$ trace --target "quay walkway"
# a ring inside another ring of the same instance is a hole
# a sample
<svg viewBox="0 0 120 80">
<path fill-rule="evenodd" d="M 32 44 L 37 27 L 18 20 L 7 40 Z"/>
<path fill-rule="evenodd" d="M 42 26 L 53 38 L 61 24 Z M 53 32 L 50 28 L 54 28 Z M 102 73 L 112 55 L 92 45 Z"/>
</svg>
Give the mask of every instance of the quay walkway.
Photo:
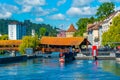
<svg viewBox="0 0 120 80">
<path fill-rule="evenodd" d="M 115 60 L 116 58 L 117 57 L 107 56 L 97 56 L 98 60 Z M 93 60 L 93 57 L 91 56 L 87 56 L 77 57 L 76 55 L 75 59 L 78 60 Z"/>
</svg>

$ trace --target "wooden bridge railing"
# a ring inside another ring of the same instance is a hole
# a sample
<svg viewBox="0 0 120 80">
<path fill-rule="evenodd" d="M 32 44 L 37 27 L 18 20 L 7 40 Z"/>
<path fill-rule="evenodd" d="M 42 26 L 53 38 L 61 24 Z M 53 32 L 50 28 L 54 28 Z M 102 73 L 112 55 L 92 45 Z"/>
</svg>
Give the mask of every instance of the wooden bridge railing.
<svg viewBox="0 0 120 80">
<path fill-rule="evenodd" d="M 17 50 L 18 52 L 19 48 L 17 47 L 1 47 L 0 50 Z"/>
</svg>

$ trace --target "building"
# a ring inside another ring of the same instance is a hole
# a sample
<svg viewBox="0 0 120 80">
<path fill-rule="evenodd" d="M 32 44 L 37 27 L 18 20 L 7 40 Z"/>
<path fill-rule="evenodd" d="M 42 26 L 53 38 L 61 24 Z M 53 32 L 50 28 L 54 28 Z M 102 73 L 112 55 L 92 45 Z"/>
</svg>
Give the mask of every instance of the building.
<svg viewBox="0 0 120 80">
<path fill-rule="evenodd" d="M 73 36 L 76 31 L 75 26 L 74 28 L 73 24 L 71 24 L 66 32 L 66 37 L 73 37 Z"/>
<path fill-rule="evenodd" d="M 0 34 L 1 37 L 3 35 L 1 34 Z"/>
<path fill-rule="evenodd" d="M 12 22 L 14 23 L 10 23 L 8 26 L 8 36 L 10 40 L 18 40 L 22 39 L 22 37 L 26 35 L 26 28 L 22 23 Z"/>
<path fill-rule="evenodd" d="M 33 28 L 32 31 L 31 35 L 34 36 L 35 36 L 35 30 Z"/>
<path fill-rule="evenodd" d="M 113 13 L 104 20 L 102 24 L 102 29 L 103 33 L 107 31 L 108 31 L 109 27 L 112 23 L 113 18 L 119 15 L 120 14 L 120 10 L 117 11 Z"/>
<path fill-rule="evenodd" d="M 101 25 L 101 22 L 97 22 L 93 24 L 88 24 L 87 27 L 88 37 L 88 41 L 92 44 L 90 45 L 95 45 L 99 47 L 100 46 L 99 41 L 99 33 L 98 29 Z"/>
<path fill-rule="evenodd" d="M 102 46 L 102 34 L 107 31 L 108 31 L 108 30 L 110 26 L 111 24 L 112 26 L 112 22 L 113 18 L 120 14 L 120 10 L 117 11 L 113 13 L 109 16 L 102 22 L 101 27 L 98 28 L 99 32 L 99 39 L 100 43 L 99 41 L 100 46 Z"/>
<path fill-rule="evenodd" d="M 66 37 L 66 32 L 67 31 L 61 29 L 57 30 L 58 32 L 57 37 Z"/>
</svg>

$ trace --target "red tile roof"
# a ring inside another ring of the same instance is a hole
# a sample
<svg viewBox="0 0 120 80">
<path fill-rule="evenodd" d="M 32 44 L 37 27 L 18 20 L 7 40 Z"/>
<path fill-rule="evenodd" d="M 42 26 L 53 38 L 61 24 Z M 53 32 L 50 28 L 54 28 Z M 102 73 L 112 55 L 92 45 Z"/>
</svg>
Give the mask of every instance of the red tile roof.
<svg viewBox="0 0 120 80">
<path fill-rule="evenodd" d="M 76 30 L 74 26 L 73 25 L 72 23 L 67 31 L 68 32 L 75 32 Z"/>
<path fill-rule="evenodd" d="M 84 40 L 84 38 L 82 37 L 63 37 L 65 38 L 59 37 L 42 37 L 41 42 L 41 44 L 56 45 L 69 45 L 67 46 L 72 45 L 80 45 Z"/>
</svg>

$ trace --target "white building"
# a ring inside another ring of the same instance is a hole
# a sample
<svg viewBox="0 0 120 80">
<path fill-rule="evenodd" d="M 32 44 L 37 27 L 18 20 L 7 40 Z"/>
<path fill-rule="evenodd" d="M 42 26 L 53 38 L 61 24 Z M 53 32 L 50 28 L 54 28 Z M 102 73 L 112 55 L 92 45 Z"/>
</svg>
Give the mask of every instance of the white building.
<svg viewBox="0 0 120 80">
<path fill-rule="evenodd" d="M 87 25 L 88 39 L 89 43 L 90 42 L 92 46 L 95 45 L 98 47 L 100 46 L 99 42 L 100 44 L 99 39 L 99 34 L 98 29 L 101 25 L 101 22 L 98 23 L 90 24 Z"/>
<path fill-rule="evenodd" d="M 112 23 L 113 18 L 119 14 L 120 14 L 120 10 L 117 11 L 113 13 L 103 21 L 102 26 L 102 31 L 104 32 L 108 31 L 109 27 Z"/>
<path fill-rule="evenodd" d="M 17 40 L 22 39 L 22 37 L 26 35 L 26 28 L 23 24 L 14 22 L 8 25 L 8 36 L 10 40 Z"/>
<path fill-rule="evenodd" d="M 32 31 L 31 35 L 34 36 L 35 36 L 35 30 L 33 28 Z"/>
<path fill-rule="evenodd" d="M 99 42 L 102 47 L 102 34 L 107 31 L 108 31 L 109 28 L 112 23 L 113 18 L 118 15 L 120 14 L 120 10 L 117 11 L 113 13 L 102 22 L 102 26 L 100 27 L 99 28 L 99 41 L 101 42 Z"/>
</svg>

